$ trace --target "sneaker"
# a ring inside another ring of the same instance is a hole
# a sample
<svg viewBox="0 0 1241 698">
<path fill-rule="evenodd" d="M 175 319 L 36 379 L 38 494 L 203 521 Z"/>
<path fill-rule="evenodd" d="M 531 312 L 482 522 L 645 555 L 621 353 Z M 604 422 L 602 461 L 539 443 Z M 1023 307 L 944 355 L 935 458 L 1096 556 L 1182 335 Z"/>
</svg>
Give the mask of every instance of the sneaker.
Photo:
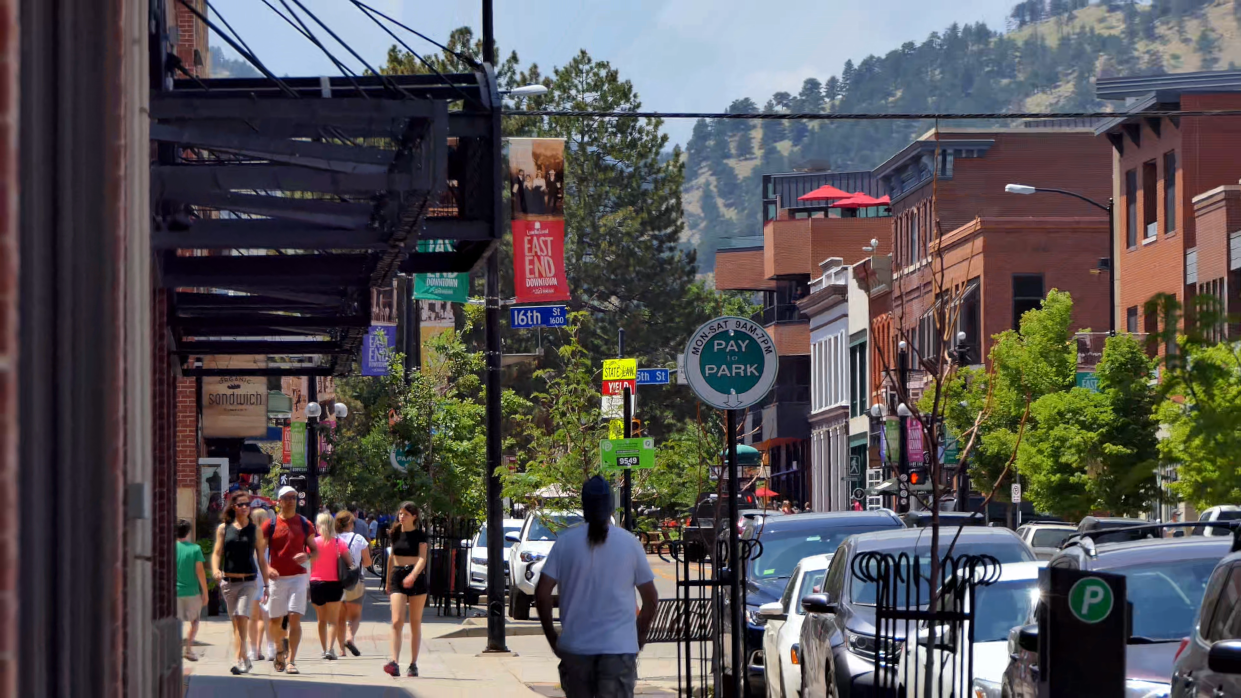
<svg viewBox="0 0 1241 698">
<path fill-rule="evenodd" d="M 256 651 L 252 648 L 248 650 L 246 655 L 247 661 L 252 662 L 257 659 L 261 659 L 256 653 Z"/>
<path fill-rule="evenodd" d="M 239 662 L 231 667 L 230 668 L 230 672 L 234 675 L 240 675 L 245 673 L 244 662 Z"/>
<path fill-rule="evenodd" d="M 338 659 L 338 657 L 334 651 L 330 650 L 324 654 L 324 658 L 330 661 L 334 661 Z"/>
<path fill-rule="evenodd" d="M 411 663 L 407 670 L 406 677 L 418 677 L 419 675 L 418 669 L 416 663 Z"/>
<path fill-rule="evenodd" d="M 187 648 L 183 653 L 183 658 L 189 661 L 197 661 L 198 657 L 192 650 Z"/>
<path fill-rule="evenodd" d="M 400 672 L 399 665 L 395 661 L 391 661 L 385 665 L 384 664 L 383 671 L 386 673 L 394 677 L 400 677 Z"/>
<path fill-rule="evenodd" d="M 244 663 L 244 673 L 250 673 L 253 666 L 253 662 L 251 658 L 247 657 Z"/>
<path fill-rule="evenodd" d="M 269 640 L 266 645 L 266 652 L 267 656 L 274 658 L 276 654 L 276 650 L 275 645 L 273 641 Z M 260 654 L 260 659 L 264 658 Z"/>
<path fill-rule="evenodd" d="M 360 656 L 360 652 L 354 643 L 351 641 L 345 643 L 345 647 L 355 656 Z"/>
<path fill-rule="evenodd" d="M 264 654 L 263 653 L 259 653 L 254 657 L 259 661 L 264 661 L 266 658 Z"/>
</svg>

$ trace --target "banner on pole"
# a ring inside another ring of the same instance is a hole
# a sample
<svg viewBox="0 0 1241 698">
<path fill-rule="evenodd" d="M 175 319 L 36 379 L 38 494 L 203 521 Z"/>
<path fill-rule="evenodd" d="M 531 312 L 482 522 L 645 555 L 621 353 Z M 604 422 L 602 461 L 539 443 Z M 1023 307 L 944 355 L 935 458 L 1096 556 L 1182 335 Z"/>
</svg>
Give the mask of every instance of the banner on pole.
<svg viewBox="0 0 1241 698">
<path fill-rule="evenodd" d="M 292 437 L 290 427 L 282 427 L 282 464 L 287 466 L 291 464 L 292 446 Z"/>
<path fill-rule="evenodd" d="M 395 326 L 379 325 L 372 325 L 370 329 L 364 338 L 361 362 L 361 376 L 387 376 L 389 356 L 393 348 L 393 343 L 395 332 Z"/>
<path fill-rule="evenodd" d="M 290 426 L 291 438 L 290 436 L 291 457 L 290 470 L 295 471 L 305 471 L 307 466 L 306 442 L 307 426 L 307 422 L 292 422 Z"/>
<path fill-rule="evenodd" d="M 467 302 L 469 290 L 469 273 L 435 273 L 415 274 L 412 296 L 416 300 L 439 301 L 462 303 Z M 455 246 L 451 241 L 444 239 L 418 240 L 416 248 L 419 253 L 450 253 L 456 251 Z"/>
<path fill-rule="evenodd" d="M 567 300 L 570 296 L 564 264 L 564 140 L 556 138 L 512 138 L 506 140 L 512 217 L 515 295 L 517 304 Z"/>
</svg>

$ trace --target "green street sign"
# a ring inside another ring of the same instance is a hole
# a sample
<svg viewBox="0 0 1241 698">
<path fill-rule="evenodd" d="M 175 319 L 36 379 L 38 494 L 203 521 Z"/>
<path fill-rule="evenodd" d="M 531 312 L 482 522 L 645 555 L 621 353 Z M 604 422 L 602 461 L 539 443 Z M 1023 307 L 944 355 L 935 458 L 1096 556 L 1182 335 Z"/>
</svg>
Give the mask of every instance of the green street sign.
<svg viewBox="0 0 1241 698">
<path fill-rule="evenodd" d="M 775 382 L 778 370 L 778 358 L 775 344 L 762 326 L 744 318 L 725 316 L 707 322 L 692 334 L 685 351 L 685 373 L 690 386 L 703 402 L 720 409 L 740 409 L 759 402 L 768 394 Z"/>
<path fill-rule="evenodd" d="M 305 471 L 307 468 L 306 451 L 307 423 L 303 421 L 295 421 L 290 424 L 291 446 L 290 450 L 291 454 L 290 470 L 295 471 Z"/>
<path fill-rule="evenodd" d="M 1071 587 L 1068 599 L 1069 609 L 1073 616 L 1084 623 L 1093 624 L 1103 621 L 1111 613 L 1114 603 L 1111 587 L 1102 579 L 1095 577 L 1088 577 L 1079 580 Z"/>
<path fill-rule="evenodd" d="M 1099 392 L 1097 373 L 1093 372 L 1084 372 L 1080 371 L 1076 373 L 1075 386 L 1085 388 L 1094 392 Z"/>
<path fill-rule="evenodd" d="M 600 441 L 601 462 L 604 470 L 647 469 L 653 468 L 655 449 L 653 438 L 640 437 L 625 439 L 610 439 Z"/>
<path fill-rule="evenodd" d="M 464 303 L 468 301 L 469 283 L 469 273 L 429 273 L 427 274 L 415 274 L 413 297 L 419 300 L 442 301 L 458 303 Z"/>
<path fill-rule="evenodd" d="M 960 452 L 961 444 L 957 437 L 944 433 L 943 438 L 943 442 L 940 447 L 941 452 L 940 459 L 942 464 L 948 466 L 955 466 L 960 464 Z"/>
</svg>

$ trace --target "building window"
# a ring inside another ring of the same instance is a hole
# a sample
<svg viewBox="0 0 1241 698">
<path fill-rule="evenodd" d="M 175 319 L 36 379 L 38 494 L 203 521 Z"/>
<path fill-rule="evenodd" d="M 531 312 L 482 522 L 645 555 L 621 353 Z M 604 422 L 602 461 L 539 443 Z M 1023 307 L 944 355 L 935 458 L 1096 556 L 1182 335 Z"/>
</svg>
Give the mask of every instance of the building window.
<svg viewBox="0 0 1241 698">
<path fill-rule="evenodd" d="M 1126 199 L 1126 217 L 1127 247 L 1134 248 L 1137 244 L 1137 170 L 1128 170 L 1125 175 Z"/>
<path fill-rule="evenodd" d="M 777 205 L 774 203 L 766 203 L 766 212 L 765 221 L 769 221 L 776 220 L 778 214 L 777 209 Z"/>
<path fill-rule="evenodd" d="M 1157 171 L 1156 162 L 1152 160 L 1144 163 L 1142 167 L 1143 205 L 1143 240 L 1155 238 L 1157 234 L 1157 203 L 1158 199 L 1157 192 Z"/>
<path fill-rule="evenodd" d="M 1015 330 L 1019 330 L 1021 317 L 1027 311 L 1040 308 L 1044 295 L 1043 274 L 1014 274 L 1012 278 L 1013 298 L 1013 326 Z"/>
<path fill-rule="evenodd" d="M 1136 334 L 1138 331 L 1138 310 L 1137 306 L 1131 306 L 1126 311 L 1126 331 L 1131 334 Z"/>
<path fill-rule="evenodd" d="M 919 243 L 919 220 L 916 208 L 910 217 L 909 224 L 909 240 L 908 244 L 909 258 L 910 265 L 916 264 L 919 258 Z"/>
<path fill-rule="evenodd" d="M 1163 156 L 1164 173 L 1164 226 L 1165 234 L 1170 235 L 1176 232 L 1176 215 L 1177 211 L 1176 194 L 1176 170 L 1177 164 L 1175 151 L 1170 151 Z"/>
<path fill-rule="evenodd" d="M 865 414 L 869 407 L 868 400 L 869 384 L 867 378 L 867 341 L 862 341 L 850 347 L 849 367 L 850 375 L 850 417 L 857 417 Z"/>
<path fill-rule="evenodd" d="M 957 320 L 958 332 L 964 332 L 966 336 L 964 344 L 968 351 L 967 360 L 972 364 L 982 363 L 983 359 L 981 352 L 981 317 L 979 279 L 975 278 L 968 282 L 959 299 L 960 307 Z M 954 345 L 957 338 L 953 337 Z"/>
</svg>

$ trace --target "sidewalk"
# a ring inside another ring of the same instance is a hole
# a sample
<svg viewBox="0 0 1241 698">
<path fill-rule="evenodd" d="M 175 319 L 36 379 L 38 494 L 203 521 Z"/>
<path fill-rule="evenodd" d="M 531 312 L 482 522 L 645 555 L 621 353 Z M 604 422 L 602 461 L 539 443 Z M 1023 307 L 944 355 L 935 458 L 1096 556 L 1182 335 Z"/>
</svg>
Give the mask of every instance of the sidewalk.
<svg viewBox="0 0 1241 698">
<path fill-rule="evenodd" d="M 484 695 L 490 698 L 560 696 L 557 662 L 535 622 L 521 623 L 507 621 L 509 655 L 481 656 L 486 637 L 470 636 L 486 625 L 480 609 L 474 608 L 470 618 L 439 616 L 434 608 L 424 613 L 422 649 L 418 660 L 419 678 L 392 678 L 381 670 L 388 660 L 390 613 L 387 598 L 378 593 L 378 579 L 367 578 L 368 590 L 356 644 L 362 654 L 333 661 L 323 660 L 313 610 L 303 620 L 303 635 L 297 665 L 302 674 L 293 676 L 275 672 L 271 661 L 256 662 L 250 675 L 232 676 L 233 653 L 231 627 L 223 615 L 201 621 L 195 649 L 200 658 L 197 662 L 183 661 L 187 698 L 226 696 L 230 698 L 299 698 L 303 696 L 383 698 L 403 696 L 438 697 Z M 676 645 L 651 645 L 640 655 L 638 695 L 676 696 Z M 401 660 L 402 673 L 408 664 L 408 631 L 406 627 Z M 513 632 L 538 633 L 519 635 Z"/>
</svg>

